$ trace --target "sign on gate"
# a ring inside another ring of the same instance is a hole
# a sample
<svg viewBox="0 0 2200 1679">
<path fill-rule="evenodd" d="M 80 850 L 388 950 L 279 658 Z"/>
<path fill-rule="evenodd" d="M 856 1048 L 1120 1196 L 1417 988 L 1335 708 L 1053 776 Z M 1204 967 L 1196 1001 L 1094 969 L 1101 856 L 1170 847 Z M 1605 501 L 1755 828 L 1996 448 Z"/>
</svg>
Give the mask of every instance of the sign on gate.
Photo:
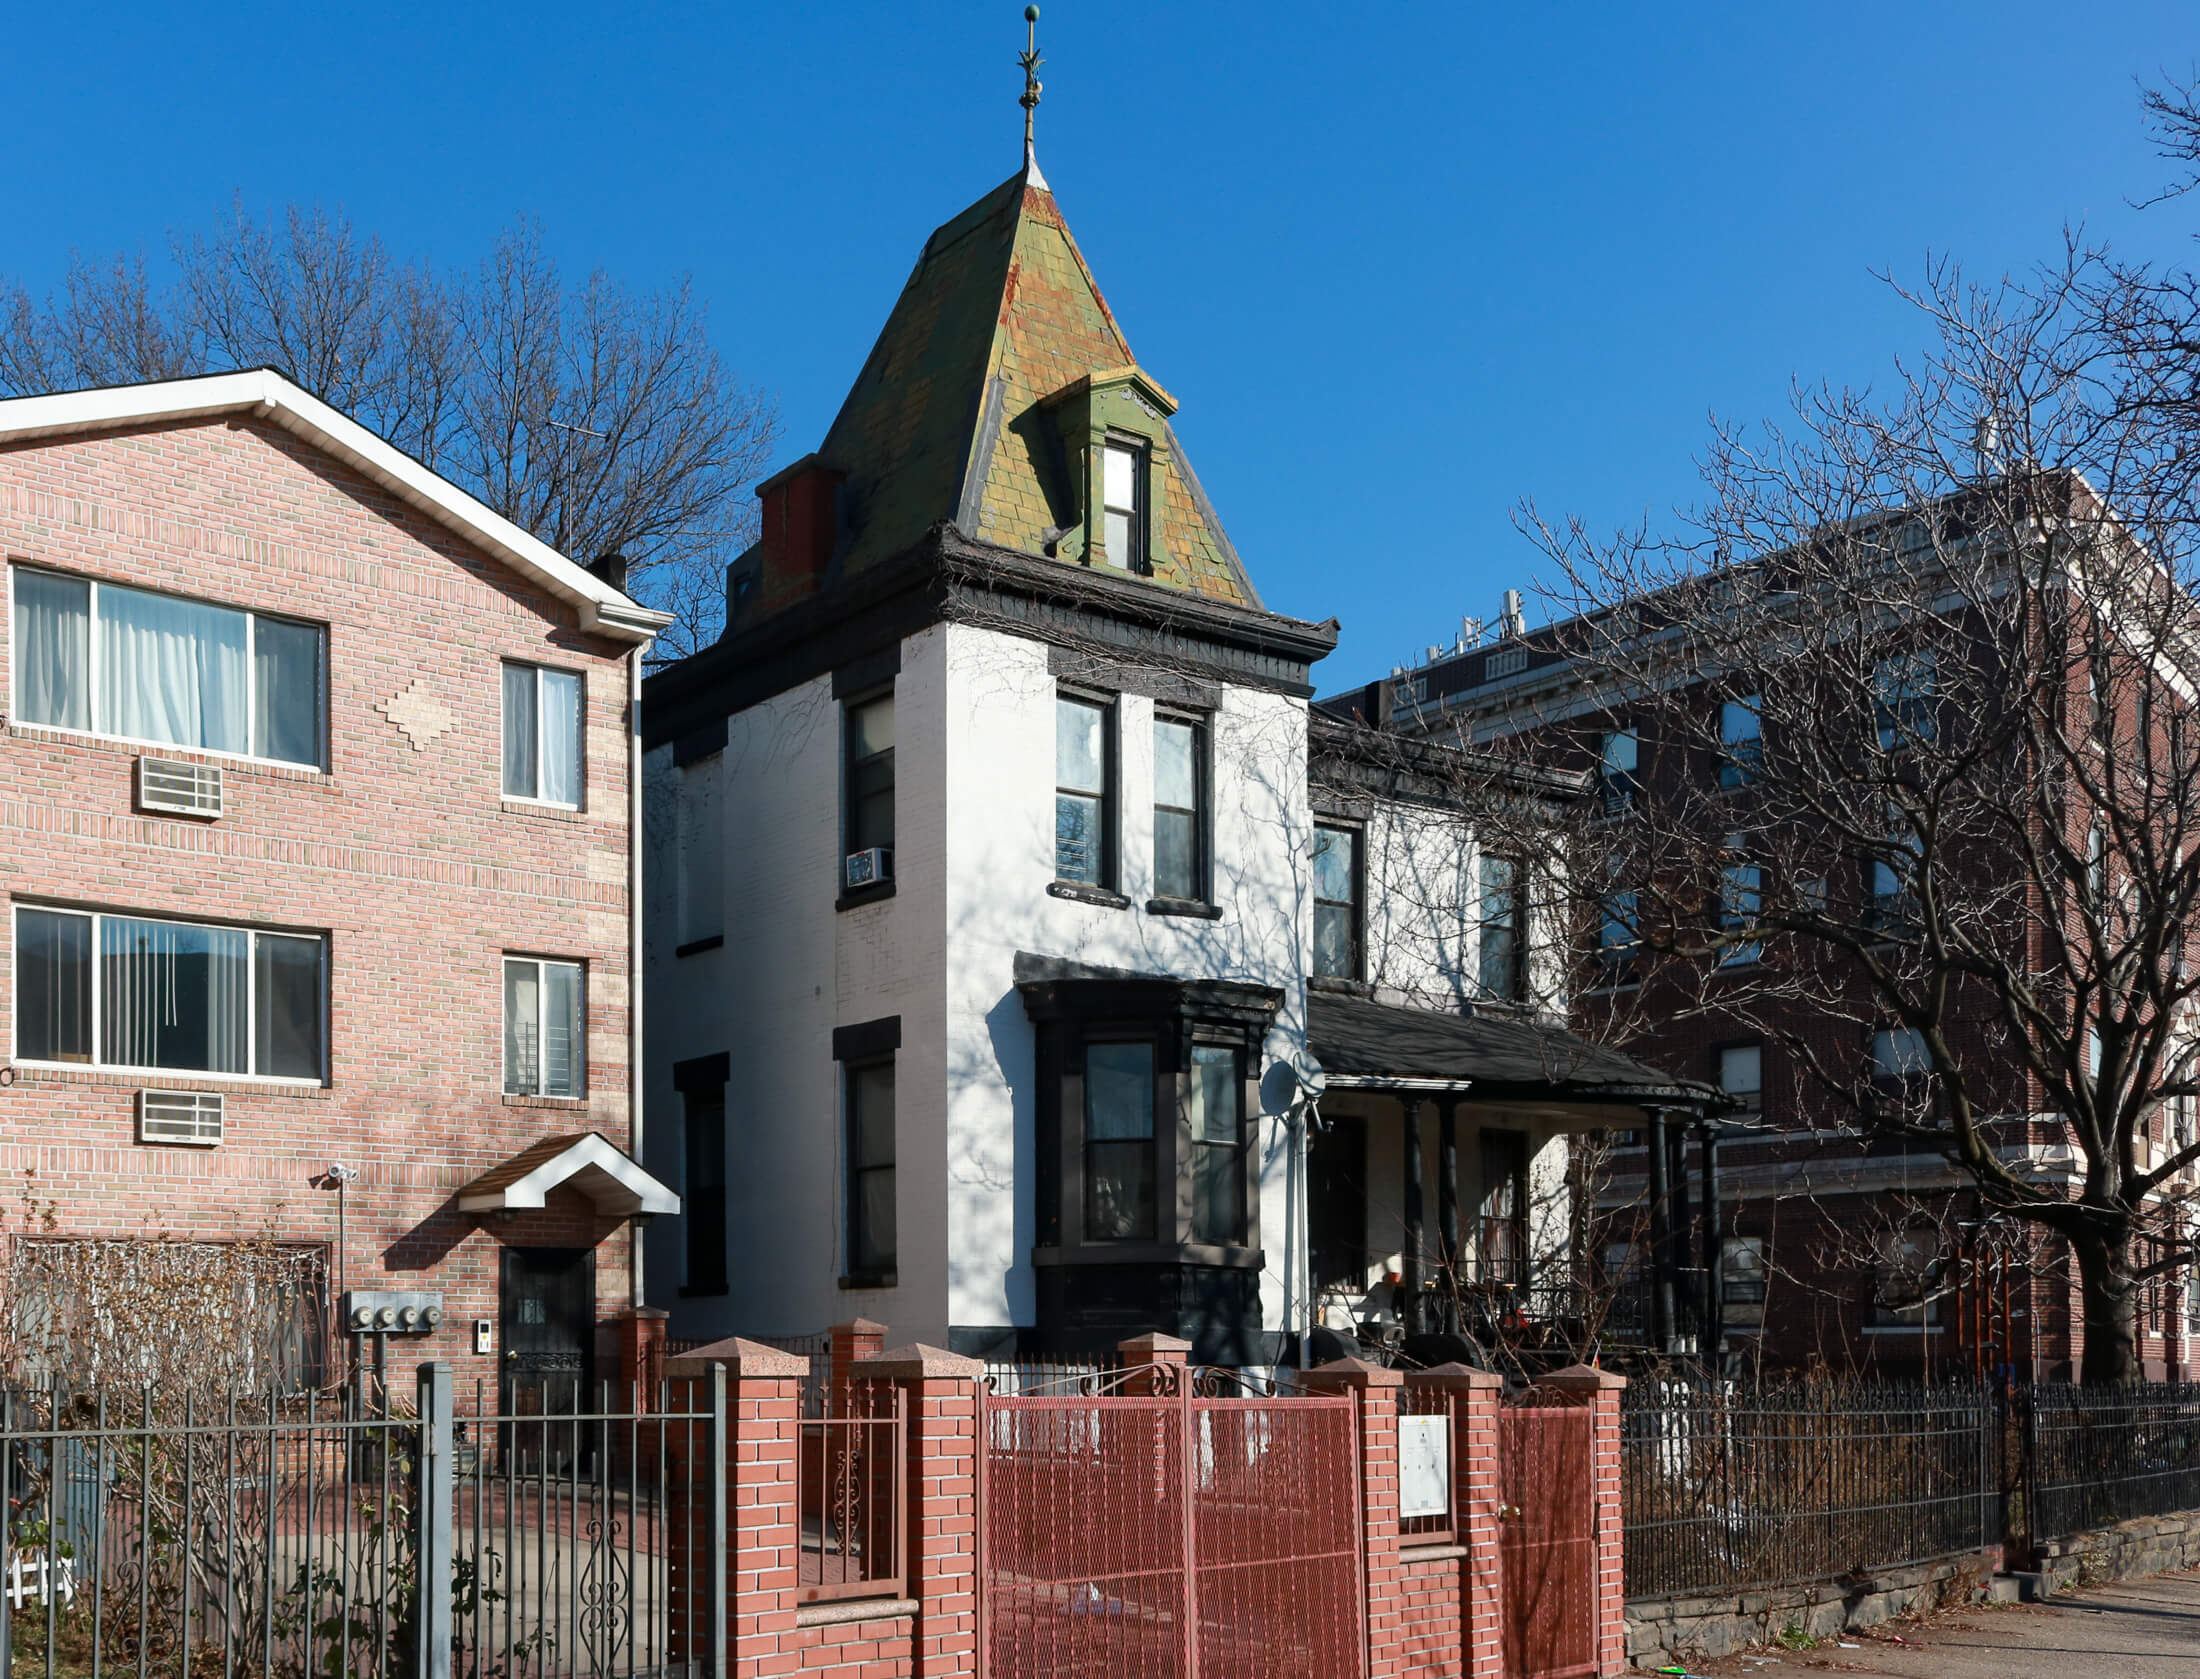
<svg viewBox="0 0 2200 1679">
<path fill-rule="evenodd" d="M 1402 1519 L 1449 1514 L 1450 1508 L 1451 1471 L 1450 1454 L 1450 1419 L 1448 1415 L 1406 1415 L 1399 1417 L 1399 1515 Z"/>
</svg>

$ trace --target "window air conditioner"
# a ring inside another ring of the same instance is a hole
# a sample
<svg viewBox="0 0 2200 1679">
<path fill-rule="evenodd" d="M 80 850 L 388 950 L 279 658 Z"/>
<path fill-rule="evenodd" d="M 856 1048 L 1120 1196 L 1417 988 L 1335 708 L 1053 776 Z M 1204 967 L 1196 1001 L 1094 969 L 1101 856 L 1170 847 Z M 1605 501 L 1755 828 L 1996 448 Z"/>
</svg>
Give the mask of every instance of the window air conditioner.
<svg viewBox="0 0 2200 1679">
<path fill-rule="evenodd" d="M 211 1147 L 220 1143 L 223 1129 L 224 1097 L 220 1093 L 149 1090 L 139 1091 L 139 1142 L 144 1143 Z"/>
<path fill-rule="evenodd" d="M 219 818 L 223 813 L 223 770 L 217 765 L 144 757 L 137 758 L 137 800 L 141 810 L 205 818 Z"/>
<path fill-rule="evenodd" d="M 893 853 L 891 849 L 874 847 L 846 855 L 844 866 L 844 887 L 850 889 L 891 881 L 893 877 Z"/>
</svg>

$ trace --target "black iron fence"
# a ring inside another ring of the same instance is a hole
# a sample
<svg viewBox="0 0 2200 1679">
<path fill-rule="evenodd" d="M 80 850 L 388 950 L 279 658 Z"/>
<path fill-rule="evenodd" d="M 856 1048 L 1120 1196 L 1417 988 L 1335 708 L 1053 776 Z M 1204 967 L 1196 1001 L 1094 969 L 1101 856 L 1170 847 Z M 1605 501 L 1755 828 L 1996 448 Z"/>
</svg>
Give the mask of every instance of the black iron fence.
<svg viewBox="0 0 2200 1679">
<path fill-rule="evenodd" d="M 1813 1382 L 1781 1387 L 1662 1380 L 1645 1375 L 1627 1389 L 1623 1410 L 1622 1472 L 1627 1592 L 1636 1597 L 1750 1589 L 1861 1573 L 2001 1545 L 2020 1555 L 2038 1543 L 2131 1519 L 2200 1508 L 2200 1384 L 2147 1384 L 2103 1391 L 2053 1385 L 2014 1388 Z"/>
<path fill-rule="evenodd" d="M 0 1391 L 0 1507 L 6 1514 L 0 1576 L 0 1678 L 116 1673 L 303 1679 L 322 1674 L 384 1679 L 630 1679 L 673 1673 L 672 1652 L 722 1650 L 723 1627 L 672 1627 L 668 1571 L 675 1554 L 699 1555 L 720 1536 L 673 1529 L 712 1521 L 712 1507 L 666 1497 L 674 1462 L 723 1461 L 724 1381 L 632 1391 L 603 1384 L 508 1384 L 457 1391 L 446 1366 L 426 1366 L 416 1392 L 394 1399 L 370 1390 L 206 1398 L 18 1389 Z"/>
</svg>

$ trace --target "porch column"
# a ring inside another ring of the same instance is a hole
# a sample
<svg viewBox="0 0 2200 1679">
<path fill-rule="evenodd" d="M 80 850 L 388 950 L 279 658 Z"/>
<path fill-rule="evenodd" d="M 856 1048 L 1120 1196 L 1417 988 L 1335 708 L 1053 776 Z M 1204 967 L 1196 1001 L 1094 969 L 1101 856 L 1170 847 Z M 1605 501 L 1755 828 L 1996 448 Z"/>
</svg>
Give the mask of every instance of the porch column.
<svg viewBox="0 0 2200 1679">
<path fill-rule="evenodd" d="M 1647 1108 L 1646 1161 L 1648 1172 L 1650 1269 L 1652 1336 L 1658 1352 L 1670 1355 L 1674 1348 L 1674 1307 L 1668 1173 L 1669 1160 L 1665 1117 L 1663 1109 Z"/>
<path fill-rule="evenodd" d="M 1422 1140 L 1420 1126 L 1420 1098 L 1409 1096 L 1402 1099 L 1404 1249 L 1401 1268 L 1401 1324 L 1406 1334 L 1420 1334 L 1425 1326 L 1422 1304 L 1420 1260 L 1424 1221 Z"/>
<path fill-rule="evenodd" d="M 1464 1281 L 1461 1271 L 1463 1248 L 1458 1190 L 1459 1172 L 1456 1117 L 1457 1099 L 1444 1096 L 1438 1102 L 1439 1128 L 1439 1234 L 1445 1279 L 1446 1328 L 1456 1333 L 1461 1327 Z"/>
<path fill-rule="evenodd" d="M 1723 1320 L 1723 1241 L 1722 1188 L 1718 1150 L 1718 1127 L 1715 1121 L 1705 1120 L 1699 1126 L 1703 1179 L 1703 1260 L 1705 1279 L 1703 1291 L 1705 1313 L 1700 1351 L 1714 1375 L 1722 1369 L 1726 1342 Z"/>
</svg>

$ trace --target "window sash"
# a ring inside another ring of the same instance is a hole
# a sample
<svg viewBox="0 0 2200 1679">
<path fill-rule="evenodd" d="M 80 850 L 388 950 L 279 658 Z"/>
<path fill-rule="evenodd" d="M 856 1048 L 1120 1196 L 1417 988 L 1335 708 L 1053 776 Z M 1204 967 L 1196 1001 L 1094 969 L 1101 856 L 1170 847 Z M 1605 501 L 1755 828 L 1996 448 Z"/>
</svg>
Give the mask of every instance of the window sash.
<svg viewBox="0 0 2200 1679">
<path fill-rule="evenodd" d="M 1195 1242 L 1242 1246 L 1246 1238 L 1243 1101 L 1238 1049 L 1219 1045 L 1194 1045 L 1187 1080 L 1187 1129 L 1192 1151 L 1193 1192 L 1191 1238 Z"/>
<path fill-rule="evenodd" d="M 17 905 L 14 921 L 16 966 L 15 1055 L 22 1062 L 85 1066 L 133 1074 L 181 1074 L 317 1084 L 326 1080 L 328 967 L 326 938 L 159 917 Z"/>
<path fill-rule="evenodd" d="M 847 1120 L 848 1198 L 848 1262 L 852 1273 L 871 1277 L 896 1268 L 898 1241 L 896 1209 L 896 1083 L 894 1062 L 888 1061 L 843 1066 Z"/>
<path fill-rule="evenodd" d="M 847 825 L 845 849 L 850 854 L 874 848 L 889 849 L 894 845 L 895 809 L 895 744 L 893 700 L 891 695 L 847 707 L 846 752 L 847 776 Z"/>
<path fill-rule="evenodd" d="M 1086 1241 L 1155 1240 L 1157 1224 L 1157 1158 L 1154 1091 L 1154 1045 L 1150 1042 L 1088 1044 L 1084 1083 L 1084 1232 Z"/>
<path fill-rule="evenodd" d="M 1114 866 L 1111 804 L 1114 784 L 1113 729 L 1108 707 L 1072 696 L 1059 696 L 1057 706 L 1056 878 L 1103 887 L 1112 885 Z"/>
<path fill-rule="evenodd" d="M 1480 864 L 1481 895 L 1478 946 L 1478 977 L 1483 994 L 1500 1000 L 1523 1001 L 1526 994 L 1525 930 L 1527 922 L 1524 870 L 1515 858 L 1485 855 Z"/>
<path fill-rule="evenodd" d="M 1145 496 L 1146 458 L 1143 451 L 1111 442 L 1103 447 L 1102 494 L 1105 562 L 1112 567 L 1135 572 L 1145 569 Z"/>
<path fill-rule="evenodd" d="M 583 969 L 579 963 L 507 957 L 504 964 L 505 1094 L 578 1100 L 586 1094 L 585 985 Z"/>
<path fill-rule="evenodd" d="M 1193 720 L 1158 715 L 1155 720 L 1155 753 L 1154 854 L 1156 896 L 1202 902 L 1208 893 L 1206 844 L 1208 776 L 1205 726 Z"/>
<path fill-rule="evenodd" d="M 686 1093 L 684 1122 L 685 1164 L 683 1216 L 686 1232 L 686 1287 L 696 1293 L 723 1293 L 727 1287 L 727 1199 L 724 1092 L 723 1087 Z"/>
<path fill-rule="evenodd" d="M 1312 865 L 1314 905 L 1313 971 L 1317 976 L 1357 981 L 1362 977 L 1361 873 L 1359 855 L 1361 835 L 1358 829 L 1316 824 Z"/>
<path fill-rule="evenodd" d="M 503 713 L 502 792 L 505 798 L 572 809 L 582 806 L 585 687 L 581 673 L 508 660 L 502 666 Z"/>
<path fill-rule="evenodd" d="M 23 566 L 12 567 L 13 713 L 23 723 L 139 744 L 325 770 L 327 689 L 326 630 L 311 623 L 176 595 Z"/>
</svg>

